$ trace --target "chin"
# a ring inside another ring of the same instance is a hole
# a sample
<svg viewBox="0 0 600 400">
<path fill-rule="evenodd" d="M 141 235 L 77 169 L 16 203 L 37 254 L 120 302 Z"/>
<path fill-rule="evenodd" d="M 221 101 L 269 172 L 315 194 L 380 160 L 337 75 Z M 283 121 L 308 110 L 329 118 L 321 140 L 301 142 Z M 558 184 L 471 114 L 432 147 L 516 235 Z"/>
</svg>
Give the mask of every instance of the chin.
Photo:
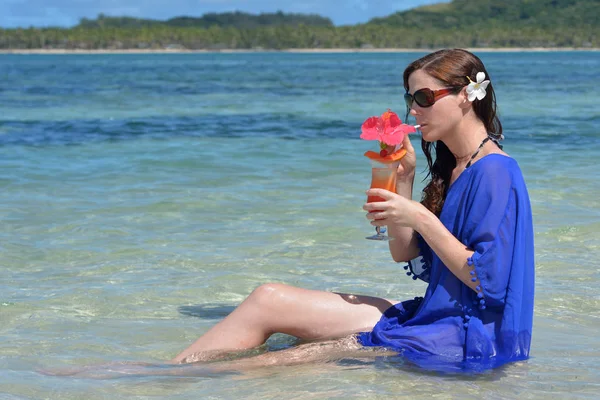
<svg viewBox="0 0 600 400">
<path fill-rule="evenodd" d="M 442 140 L 443 136 L 442 134 L 441 136 L 439 130 L 430 130 L 428 126 L 426 130 L 425 131 L 421 131 L 422 137 L 422 139 L 428 142 L 434 142 Z"/>
<path fill-rule="evenodd" d="M 422 132 L 422 139 L 426 141 L 427 142 L 434 142 L 436 141 L 440 139 L 430 132 Z"/>
</svg>

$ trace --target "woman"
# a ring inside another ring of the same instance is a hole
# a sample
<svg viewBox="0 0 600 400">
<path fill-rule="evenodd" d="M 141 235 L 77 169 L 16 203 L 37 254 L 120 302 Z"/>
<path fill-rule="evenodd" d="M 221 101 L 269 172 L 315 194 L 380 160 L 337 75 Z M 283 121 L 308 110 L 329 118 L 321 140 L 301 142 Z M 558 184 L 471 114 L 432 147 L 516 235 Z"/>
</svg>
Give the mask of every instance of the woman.
<svg viewBox="0 0 600 400">
<path fill-rule="evenodd" d="M 368 218 L 373 226 L 387 226 L 393 238 L 388 244 L 393 259 L 398 262 L 411 260 L 409 273 L 430 283 L 424 297 L 402 302 L 366 296 L 340 294 L 302 289 L 280 284 L 261 285 L 234 311 L 176 357 L 172 362 L 183 363 L 209 359 L 224 352 L 251 348 L 263 344 L 271 334 L 278 332 L 309 340 L 317 340 L 347 337 L 346 342 L 357 346 L 379 346 L 399 352 L 409 359 L 426 366 L 455 365 L 487 368 L 528 357 L 532 330 L 534 275 L 533 226 L 528 194 L 518 164 L 501 149 L 502 127 L 496 115 L 495 96 L 492 85 L 483 80 L 488 74 L 481 60 L 467 51 L 454 49 L 434 52 L 410 64 L 404 72 L 405 99 L 410 113 L 421 127 L 423 148 L 428 162 L 431 179 L 425 188 L 422 203 L 411 201 L 416 162 L 415 152 L 408 138 L 402 143 L 408 152 L 398 167 L 397 193 L 373 188 L 366 193 L 384 198 L 384 202 L 364 204 Z"/>
</svg>

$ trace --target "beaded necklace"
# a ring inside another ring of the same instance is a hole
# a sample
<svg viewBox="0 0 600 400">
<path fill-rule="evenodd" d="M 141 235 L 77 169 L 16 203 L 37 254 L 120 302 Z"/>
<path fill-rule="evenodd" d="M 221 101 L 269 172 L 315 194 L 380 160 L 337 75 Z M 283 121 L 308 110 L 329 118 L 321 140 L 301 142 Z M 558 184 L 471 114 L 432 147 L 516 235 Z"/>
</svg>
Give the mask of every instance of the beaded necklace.
<svg viewBox="0 0 600 400">
<path fill-rule="evenodd" d="M 483 140 L 477 149 L 473 154 L 465 167 L 465 169 L 469 168 L 471 166 L 472 162 L 474 159 L 478 154 L 482 148 L 490 139 L 489 135 L 488 137 L 487 137 Z"/>
</svg>

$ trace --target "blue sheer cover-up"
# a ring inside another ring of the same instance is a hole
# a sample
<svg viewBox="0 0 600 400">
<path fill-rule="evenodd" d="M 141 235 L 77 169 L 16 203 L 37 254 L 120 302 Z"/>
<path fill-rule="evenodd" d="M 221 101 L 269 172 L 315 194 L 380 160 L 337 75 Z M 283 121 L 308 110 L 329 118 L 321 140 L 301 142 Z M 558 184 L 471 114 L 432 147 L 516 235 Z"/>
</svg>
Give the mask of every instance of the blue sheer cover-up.
<svg viewBox="0 0 600 400">
<path fill-rule="evenodd" d="M 410 276 L 414 271 L 413 279 L 421 278 L 429 283 L 424 296 L 399 303 L 387 309 L 372 331 L 358 334 L 358 341 L 365 346 L 380 346 L 398 351 L 409 360 L 424 368 L 451 372 L 462 371 L 483 371 L 514 361 L 528 359 L 532 332 L 534 296 L 534 237 L 531 208 L 528 193 L 520 168 L 514 159 L 500 154 L 491 154 L 484 157 L 463 172 L 450 187 L 439 219 L 453 235 L 475 254 L 466 261 L 469 267 L 472 281 L 478 283 L 477 293 L 459 280 L 442 262 L 419 235 L 420 256 L 418 273 L 411 267 Z"/>
</svg>

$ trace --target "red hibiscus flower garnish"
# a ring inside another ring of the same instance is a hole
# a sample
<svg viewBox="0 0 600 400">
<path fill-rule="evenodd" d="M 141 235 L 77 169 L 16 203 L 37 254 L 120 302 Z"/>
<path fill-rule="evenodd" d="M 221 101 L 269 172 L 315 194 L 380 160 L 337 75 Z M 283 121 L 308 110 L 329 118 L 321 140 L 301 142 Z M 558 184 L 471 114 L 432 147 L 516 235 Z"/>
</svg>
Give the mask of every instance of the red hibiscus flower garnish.
<svg viewBox="0 0 600 400">
<path fill-rule="evenodd" d="M 362 125 L 360 138 L 366 140 L 376 140 L 387 145 L 394 146 L 401 144 L 407 134 L 416 132 L 416 129 L 412 126 L 405 124 L 403 124 L 397 114 L 388 109 L 388 110 L 379 117 L 375 116 L 368 118 Z"/>
</svg>

